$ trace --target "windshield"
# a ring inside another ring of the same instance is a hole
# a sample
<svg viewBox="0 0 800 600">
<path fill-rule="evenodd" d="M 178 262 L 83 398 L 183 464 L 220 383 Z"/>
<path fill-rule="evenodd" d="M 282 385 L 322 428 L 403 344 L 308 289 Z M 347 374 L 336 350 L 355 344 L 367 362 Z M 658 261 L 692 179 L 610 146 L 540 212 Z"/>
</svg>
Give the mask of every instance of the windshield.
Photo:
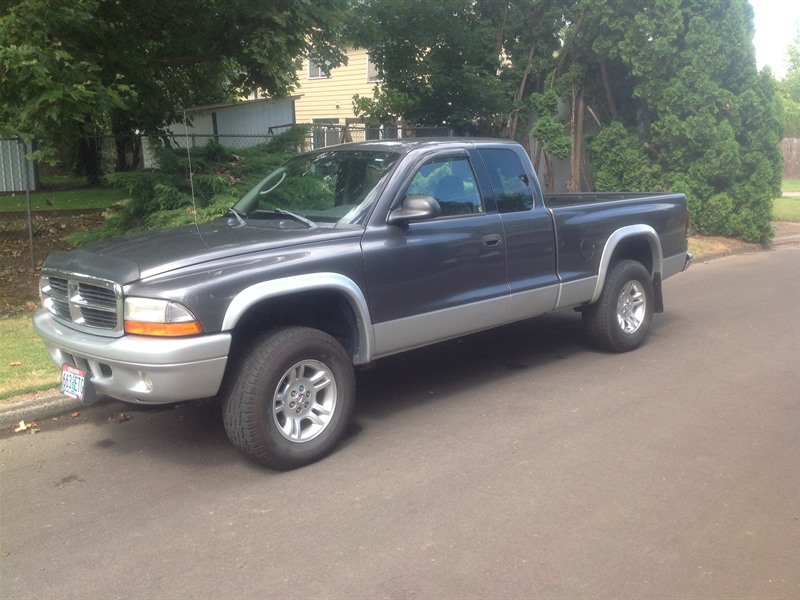
<svg viewBox="0 0 800 600">
<path fill-rule="evenodd" d="M 316 225 L 356 224 L 362 225 L 372 205 L 377 198 L 379 184 L 391 169 L 399 155 L 383 151 L 333 149 L 317 153 L 300 155 L 291 159 L 268 175 L 239 201 L 232 209 L 246 219 L 278 219 L 285 222 L 289 217 L 297 227 L 307 227 L 309 221 Z"/>
</svg>

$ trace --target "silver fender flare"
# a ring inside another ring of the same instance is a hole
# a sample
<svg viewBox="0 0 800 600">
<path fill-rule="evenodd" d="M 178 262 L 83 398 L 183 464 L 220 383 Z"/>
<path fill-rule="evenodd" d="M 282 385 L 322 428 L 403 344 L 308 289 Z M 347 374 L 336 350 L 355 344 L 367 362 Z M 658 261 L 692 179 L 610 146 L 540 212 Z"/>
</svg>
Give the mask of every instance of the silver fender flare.
<svg viewBox="0 0 800 600">
<path fill-rule="evenodd" d="M 648 225 L 638 224 L 623 227 L 613 232 L 607 241 L 603 250 L 599 267 L 596 285 L 590 303 L 596 302 L 600 297 L 608 272 L 612 258 L 616 249 L 621 242 L 632 237 L 642 237 L 646 239 L 650 246 L 653 262 L 651 279 L 662 273 L 663 254 L 659 237 L 655 229 Z"/>
<path fill-rule="evenodd" d="M 222 331 L 231 331 L 249 308 L 264 300 L 307 291 L 334 290 L 344 295 L 354 312 L 358 329 L 358 343 L 353 356 L 353 364 L 364 364 L 370 361 L 373 354 L 373 329 L 365 296 L 357 284 L 349 278 L 337 273 L 323 272 L 295 276 L 258 283 L 246 288 L 237 294 L 227 308 L 222 325 Z"/>
</svg>

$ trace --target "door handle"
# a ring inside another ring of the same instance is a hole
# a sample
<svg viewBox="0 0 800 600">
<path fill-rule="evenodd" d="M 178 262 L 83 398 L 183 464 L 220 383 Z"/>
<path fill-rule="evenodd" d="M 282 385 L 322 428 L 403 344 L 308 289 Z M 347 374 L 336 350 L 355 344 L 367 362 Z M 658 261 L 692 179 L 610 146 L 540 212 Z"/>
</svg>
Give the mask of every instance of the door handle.
<svg viewBox="0 0 800 600">
<path fill-rule="evenodd" d="M 496 234 L 485 235 L 482 239 L 483 245 L 487 248 L 495 248 L 500 246 L 502 239 L 500 235 Z"/>
</svg>

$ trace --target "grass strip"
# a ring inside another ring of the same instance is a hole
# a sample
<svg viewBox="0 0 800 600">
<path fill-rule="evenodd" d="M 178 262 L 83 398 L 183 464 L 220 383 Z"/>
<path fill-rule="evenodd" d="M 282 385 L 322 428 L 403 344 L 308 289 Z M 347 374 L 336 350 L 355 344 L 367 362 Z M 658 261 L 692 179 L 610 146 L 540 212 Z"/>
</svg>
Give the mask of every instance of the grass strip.
<svg viewBox="0 0 800 600">
<path fill-rule="evenodd" d="M 800 179 L 783 179 L 781 188 L 783 193 L 792 192 L 800 192 Z"/>
<path fill-rule="evenodd" d="M 784 197 L 775 199 L 773 205 L 773 218 L 777 221 L 800 222 L 800 197 L 795 197 L 784 196 Z"/>
<path fill-rule="evenodd" d="M 34 333 L 31 314 L 0 319 L 0 401 L 25 393 L 53 388 L 60 383 L 60 370 L 51 360 L 41 339 Z"/>
<path fill-rule="evenodd" d="M 51 190 L 40 191 L 31 193 L 31 203 L 33 211 L 60 210 L 104 209 L 119 201 L 129 197 L 127 190 L 114 188 L 82 188 L 61 191 Z M 27 198 L 25 193 L 15 193 L 8 195 L 0 196 L 0 212 L 14 212 L 27 211 Z"/>
</svg>

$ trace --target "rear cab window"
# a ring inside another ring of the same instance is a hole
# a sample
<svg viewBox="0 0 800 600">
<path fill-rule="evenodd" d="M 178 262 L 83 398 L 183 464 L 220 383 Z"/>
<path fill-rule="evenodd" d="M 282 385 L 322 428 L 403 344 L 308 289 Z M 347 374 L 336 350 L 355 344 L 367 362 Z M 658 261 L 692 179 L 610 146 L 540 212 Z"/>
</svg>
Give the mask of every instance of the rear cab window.
<svg viewBox="0 0 800 600">
<path fill-rule="evenodd" d="M 479 152 L 488 173 L 497 204 L 498 213 L 507 213 L 531 210 L 534 205 L 533 193 L 530 180 L 518 156 L 512 150 L 497 148 L 480 148 Z"/>
</svg>

